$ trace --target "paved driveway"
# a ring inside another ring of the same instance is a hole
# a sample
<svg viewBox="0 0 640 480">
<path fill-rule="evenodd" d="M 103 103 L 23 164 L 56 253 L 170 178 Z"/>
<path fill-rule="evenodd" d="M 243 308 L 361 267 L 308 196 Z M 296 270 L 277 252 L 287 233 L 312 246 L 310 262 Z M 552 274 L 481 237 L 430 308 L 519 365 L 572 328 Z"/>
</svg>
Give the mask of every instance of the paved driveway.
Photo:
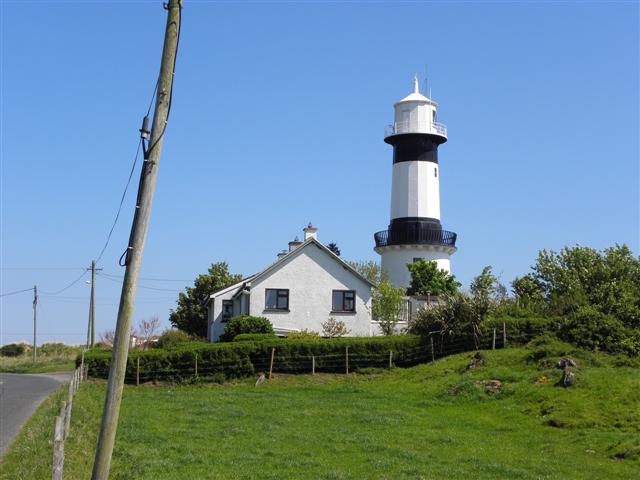
<svg viewBox="0 0 640 480">
<path fill-rule="evenodd" d="M 48 396 L 61 385 L 69 381 L 71 373 L 53 374 L 16 374 L 0 373 L 0 457 L 5 453 L 25 422 Z"/>
</svg>

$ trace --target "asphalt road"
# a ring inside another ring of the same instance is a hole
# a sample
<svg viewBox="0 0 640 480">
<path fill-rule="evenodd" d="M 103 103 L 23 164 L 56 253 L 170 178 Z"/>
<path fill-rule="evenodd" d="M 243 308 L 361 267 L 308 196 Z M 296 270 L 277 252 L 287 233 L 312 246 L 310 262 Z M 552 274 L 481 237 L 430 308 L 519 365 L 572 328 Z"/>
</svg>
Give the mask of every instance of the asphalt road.
<svg viewBox="0 0 640 480">
<path fill-rule="evenodd" d="M 51 374 L 16 374 L 0 373 L 0 457 L 4 454 L 11 443 L 19 432 L 21 427 L 43 401 L 55 390 L 61 385 L 69 381 L 71 373 Z"/>
</svg>

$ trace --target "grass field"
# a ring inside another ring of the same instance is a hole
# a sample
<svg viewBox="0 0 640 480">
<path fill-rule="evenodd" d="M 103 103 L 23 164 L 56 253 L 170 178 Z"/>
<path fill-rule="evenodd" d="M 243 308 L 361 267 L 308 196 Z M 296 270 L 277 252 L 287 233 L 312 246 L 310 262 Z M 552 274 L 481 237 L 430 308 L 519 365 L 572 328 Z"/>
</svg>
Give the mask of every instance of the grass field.
<svg viewBox="0 0 640 480">
<path fill-rule="evenodd" d="M 484 353 L 486 365 L 470 372 L 465 368 L 472 354 L 463 354 L 411 369 L 353 375 L 281 376 L 255 389 L 251 380 L 220 385 L 160 386 L 125 387 L 111 479 L 592 479 L 636 479 L 640 471 L 640 368 L 629 360 L 577 351 L 558 343 Z M 52 425 L 63 391 L 50 398 L 30 421 L 0 466 L 0 479 L 37 479 L 50 477 Z M 89 479 L 96 444 L 105 384 L 101 381 L 83 383 L 74 401 L 72 432 L 66 444 L 65 479 Z M 577 386 L 566 390 L 553 385 L 561 375 L 552 365 L 567 352 L 578 362 Z M 501 393 L 487 395 L 479 380 L 497 379 L 504 383 Z"/>
<path fill-rule="evenodd" d="M 36 362 L 33 362 L 32 355 L 30 351 L 15 357 L 10 357 L 0 356 L 0 372 L 5 373 L 45 373 L 71 371 L 75 368 L 75 360 L 78 354 L 82 351 L 81 347 L 70 346 L 59 343 L 48 343 L 40 346 L 37 351 Z"/>
</svg>

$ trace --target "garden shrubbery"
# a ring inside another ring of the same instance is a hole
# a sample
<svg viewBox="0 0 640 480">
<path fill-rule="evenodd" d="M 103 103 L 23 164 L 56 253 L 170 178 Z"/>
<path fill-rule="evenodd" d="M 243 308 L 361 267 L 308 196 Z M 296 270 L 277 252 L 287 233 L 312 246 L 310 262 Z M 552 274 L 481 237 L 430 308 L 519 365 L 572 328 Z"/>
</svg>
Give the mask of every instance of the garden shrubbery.
<svg viewBox="0 0 640 480">
<path fill-rule="evenodd" d="M 275 334 L 269 333 L 245 333 L 236 335 L 233 339 L 233 342 L 240 342 L 255 341 L 253 342 L 262 341 L 269 341 L 278 340 L 278 338 Z"/>
<path fill-rule="evenodd" d="M 223 334 L 220 338 L 220 341 L 226 342 L 233 341 L 236 336 L 242 334 L 274 334 L 273 325 L 264 317 L 258 317 L 247 315 L 242 315 L 229 319 Z"/>
<path fill-rule="evenodd" d="M 26 352 L 26 348 L 24 344 L 18 344 L 12 343 L 14 344 L 8 344 L 0 347 L 0 356 L 11 357 L 15 357 L 23 355 Z"/>
<path fill-rule="evenodd" d="M 136 381 L 136 371 L 139 357 L 139 373 L 141 381 L 159 380 L 184 381 L 195 378 L 197 361 L 198 376 L 226 379 L 246 377 L 268 370 L 272 352 L 275 348 L 274 372 L 287 373 L 311 373 L 312 357 L 315 357 L 315 367 L 317 372 L 345 372 L 346 351 L 348 346 L 350 371 L 366 368 L 388 366 L 389 352 L 393 351 L 393 364 L 397 366 L 411 366 L 425 361 L 430 355 L 427 344 L 418 336 L 405 335 L 385 337 L 292 340 L 284 341 L 278 339 L 207 344 L 198 343 L 182 345 L 172 349 L 156 349 L 130 352 L 126 372 L 126 381 L 130 383 Z M 90 376 L 107 378 L 111 352 L 94 350 L 85 354 L 85 362 L 88 366 Z"/>
</svg>

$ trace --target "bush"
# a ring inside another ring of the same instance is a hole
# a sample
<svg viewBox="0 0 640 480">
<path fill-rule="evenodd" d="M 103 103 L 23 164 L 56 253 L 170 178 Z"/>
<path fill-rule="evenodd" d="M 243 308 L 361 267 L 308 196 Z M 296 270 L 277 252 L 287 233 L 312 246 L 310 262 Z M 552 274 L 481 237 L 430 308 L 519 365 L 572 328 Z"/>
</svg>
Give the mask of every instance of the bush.
<svg viewBox="0 0 640 480">
<path fill-rule="evenodd" d="M 269 320 L 263 317 L 257 317 L 246 315 L 241 315 L 230 319 L 226 326 L 223 334 L 220 338 L 220 341 L 227 342 L 232 341 L 238 334 L 274 334 L 273 327 Z"/>
<path fill-rule="evenodd" d="M 221 379 L 227 379 L 251 376 L 269 369 L 272 348 L 275 348 L 274 372 L 291 373 L 311 373 L 312 357 L 315 357 L 316 372 L 345 372 L 345 353 L 348 346 L 350 371 L 375 367 L 388 367 L 389 351 L 393 351 L 393 361 L 395 366 L 411 366 L 430 359 L 428 348 L 420 337 L 404 335 L 399 336 L 339 339 L 312 339 L 296 341 L 283 341 L 276 339 L 257 341 L 245 341 L 211 344 L 194 343 L 181 345 L 173 349 L 158 349 L 131 352 L 128 359 L 125 378 L 128 383 L 136 381 L 136 366 L 139 359 L 141 381 L 161 380 L 176 381 L 192 381 L 195 377 L 196 360 L 198 367 L 198 376 Z M 85 360 L 91 376 L 108 378 L 111 351 L 94 350 L 85 354 Z"/>
<path fill-rule="evenodd" d="M 313 340 L 321 338 L 319 332 L 309 331 L 307 329 L 297 332 L 291 332 L 284 338 L 288 341 Z"/>
<path fill-rule="evenodd" d="M 196 340 L 193 336 L 183 331 L 174 329 L 167 329 L 158 337 L 158 341 L 152 346 L 155 348 L 168 348 L 175 347 L 182 344 L 192 342 Z"/>
<path fill-rule="evenodd" d="M 11 357 L 21 356 L 25 353 L 26 349 L 24 344 L 17 344 L 9 344 L 5 345 L 0 348 L 0 356 Z"/>
<path fill-rule="evenodd" d="M 276 340 L 279 338 L 275 334 L 265 333 L 244 333 L 235 336 L 232 342 L 263 341 L 267 340 L 270 341 Z"/>
<path fill-rule="evenodd" d="M 592 307 L 587 306 L 578 308 L 577 312 L 564 319 L 560 326 L 558 337 L 585 349 L 605 351 L 611 353 L 625 353 L 629 355 L 640 355 L 640 332 L 626 327 L 622 322 L 611 315 L 604 314 Z"/>
</svg>

